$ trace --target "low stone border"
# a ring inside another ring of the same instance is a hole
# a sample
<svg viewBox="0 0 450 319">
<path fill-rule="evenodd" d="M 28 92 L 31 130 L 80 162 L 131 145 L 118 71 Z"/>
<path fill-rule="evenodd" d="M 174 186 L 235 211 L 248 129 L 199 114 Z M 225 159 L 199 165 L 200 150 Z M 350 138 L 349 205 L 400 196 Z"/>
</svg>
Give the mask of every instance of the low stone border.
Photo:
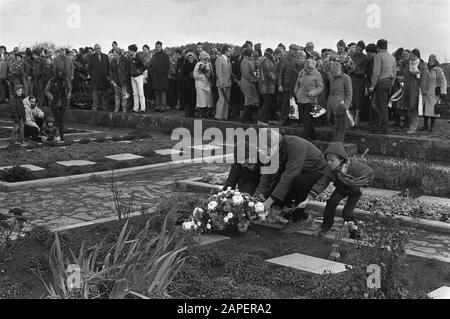
<svg viewBox="0 0 450 319">
<path fill-rule="evenodd" d="M 217 160 L 221 160 L 225 161 L 229 158 L 233 158 L 233 154 L 229 154 L 227 155 L 220 155 L 208 157 L 183 160 L 169 162 L 129 168 L 114 170 L 67 176 L 52 178 L 36 180 L 14 183 L 0 182 L 0 191 L 6 192 L 26 189 L 40 186 L 69 184 L 73 182 L 79 182 L 88 181 L 92 178 L 96 177 L 109 178 L 113 176 L 118 177 L 130 175 L 140 172 L 149 171 L 154 171 L 168 169 L 172 167 L 180 167 L 185 165 L 208 162 L 213 162 Z"/>
<path fill-rule="evenodd" d="M 450 224 L 442 222 L 424 219 L 415 218 L 399 215 L 395 215 L 395 218 L 399 219 L 409 224 L 414 224 L 417 228 L 429 231 L 433 231 L 450 234 Z M 210 193 L 217 191 L 221 191 L 224 187 L 217 185 L 212 185 L 207 183 L 199 182 L 203 178 L 197 178 L 193 179 L 179 181 L 177 183 L 177 187 L 186 189 L 190 189 L 200 191 L 207 191 Z M 309 204 L 308 208 L 314 216 L 322 216 L 326 205 L 326 203 L 318 202 L 314 201 Z M 355 209 L 354 214 L 358 217 L 365 217 L 370 216 L 370 212 L 359 209 Z M 342 211 L 345 206 L 338 206 L 336 212 L 336 216 L 341 216 Z"/>
</svg>

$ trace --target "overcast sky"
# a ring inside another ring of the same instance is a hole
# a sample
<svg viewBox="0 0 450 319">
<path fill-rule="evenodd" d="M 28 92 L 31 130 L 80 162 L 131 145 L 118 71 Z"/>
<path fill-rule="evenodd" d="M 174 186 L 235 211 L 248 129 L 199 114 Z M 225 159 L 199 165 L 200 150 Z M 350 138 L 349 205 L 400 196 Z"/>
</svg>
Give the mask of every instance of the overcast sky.
<svg viewBox="0 0 450 319">
<path fill-rule="evenodd" d="M 411 49 L 415 47 L 419 48 L 425 60 L 430 53 L 436 53 L 443 63 L 445 56 L 450 63 L 450 0 L 307 0 L 125 0 L 0 0 L 0 43 L 6 45 L 8 49 L 19 44 L 26 46 L 38 40 L 52 41 L 60 45 L 69 45 L 76 48 L 100 43 L 105 51 L 109 49 L 113 40 L 118 41 L 120 47 L 126 47 L 132 43 L 153 45 L 157 40 L 161 40 L 166 47 L 201 41 L 224 42 L 241 45 L 247 40 L 262 43 L 263 47 L 275 47 L 280 41 L 287 45 L 292 43 L 303 45 L 308 41 L 314 41 L 317 50 L 326 47 L 335 47 L 338 40 L 343 39 L 348 43 L 363 39 L 366 43 L 373 42 L 380 38 L 387 38 L 390 44 L 389 51 L 393 51 L 400 46 Z M 68 28 L 67 21 L 70 15 L 67 11 L 69 4 L 77 4 L 81 10 L 81 22 L 79 28 Z M 366 25 L 370 14 L 365 11 L 372 2 L 380 7 L 380 28 L 370 28 Z"/>
</svg>

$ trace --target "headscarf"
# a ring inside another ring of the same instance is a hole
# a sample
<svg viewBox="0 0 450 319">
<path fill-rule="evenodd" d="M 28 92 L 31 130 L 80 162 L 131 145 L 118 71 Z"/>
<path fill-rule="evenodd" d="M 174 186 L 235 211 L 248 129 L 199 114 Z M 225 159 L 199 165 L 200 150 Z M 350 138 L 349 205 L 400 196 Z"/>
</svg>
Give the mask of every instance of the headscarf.
<svg viewBox="0 0 450 319">
<path fill-rule="evenodd" d="M 427 64 L 429 68 L 430 69 L 434 68 L 432 67 L 438 66 L 440 65 L 437 59 L 437 56 L 435 54 L 431 54 L 429 57 L 429 59 L 433 57 L 434 57 L 435 62 L 434 65 L 430 65 L 429 62 Z"/>
<path fill-rule="evenodd" d="M 311 68 L 315 69 L 317 64 L 316 61 L 315 61 L 312 59 L 307 59 L 305 62 L 305 67 L 308 66 L 312 67 Z"/>
<path fill-rule="evenodd" d="M 332 62 L 330 66 L 330 72 L 336 71 L 335 72 L 338 74 L 336 75 L 340 75 L 342 72 L 342 67 L 341 63 L 337 62 Z"/>
<path fill-rule="evenodd" d="M 210 55 L 204 51 L 203 51 L 199 54 L 199 58 L 202 62 L 203 61 L 210 58 Z"/>
</svg>

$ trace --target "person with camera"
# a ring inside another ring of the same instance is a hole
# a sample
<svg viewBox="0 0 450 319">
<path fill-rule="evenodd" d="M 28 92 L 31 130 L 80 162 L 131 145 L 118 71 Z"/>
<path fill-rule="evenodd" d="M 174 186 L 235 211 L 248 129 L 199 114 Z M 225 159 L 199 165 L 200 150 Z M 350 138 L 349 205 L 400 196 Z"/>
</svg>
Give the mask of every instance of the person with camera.
<svg viewBox="0 0 450 319">
<path fill-rule="evenodd" d="M 441 96 L 446 96 L 447 92 L 447 85 L 444 73 L 437 59 L 436 55 L 430 54 L 428 61 L 427 68 L 424 70 L 420 85 L 423 97 L 424 105 L 424 129 L 431 131 L 432 133 L 436 118 L 440 118 L 440 114 L 436 114 L 435 109 L 440 100 Z M 428 128 L 428 118 L 431 118 L 430 125 Z"/>
</svg>

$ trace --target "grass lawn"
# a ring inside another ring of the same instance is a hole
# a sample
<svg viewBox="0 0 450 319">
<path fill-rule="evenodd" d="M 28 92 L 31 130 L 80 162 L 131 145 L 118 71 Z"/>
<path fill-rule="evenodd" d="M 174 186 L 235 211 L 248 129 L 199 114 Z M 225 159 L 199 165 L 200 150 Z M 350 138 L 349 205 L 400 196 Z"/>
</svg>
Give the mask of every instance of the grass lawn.
<svg viewBox="0 0 450 319">
<path fill-rule="evenodd" d="M 47 146 L 35 148 L 29 150 L 22 148 L 10 148 L 0 152 L 0 167 L 5 166 L 31 164 L 44 168 L 46 170 L 31 173 L 28 177 L 13 179 L 12 181 L 19 181 L 73 175 L 139 166 L 149 165 L 159 163 L 171 161 L 171 157 L 155 154 L 154 150 L 172 147 L 171 142 L 155 139 L 147 139 L 145 140 L 134 140 L 129 143 L 125 143 L 117 141 L 97 142 L 92 141 L 86 144 L 77 143 L 63 147 L 51 147 Z M 105 156 L 118 154 L 129 153 L 145 157 L 146 158 L 122 162 L 113 161 L 105 158 Z M 60 161 L 68 161 L 71 160 L 83 160 L 95 162 L 95 165 L 81 167 L 65 167 L 56 163 Z M 4 177 L 0 179 L 7 181 L 12 180 Z"/>
</svg>

